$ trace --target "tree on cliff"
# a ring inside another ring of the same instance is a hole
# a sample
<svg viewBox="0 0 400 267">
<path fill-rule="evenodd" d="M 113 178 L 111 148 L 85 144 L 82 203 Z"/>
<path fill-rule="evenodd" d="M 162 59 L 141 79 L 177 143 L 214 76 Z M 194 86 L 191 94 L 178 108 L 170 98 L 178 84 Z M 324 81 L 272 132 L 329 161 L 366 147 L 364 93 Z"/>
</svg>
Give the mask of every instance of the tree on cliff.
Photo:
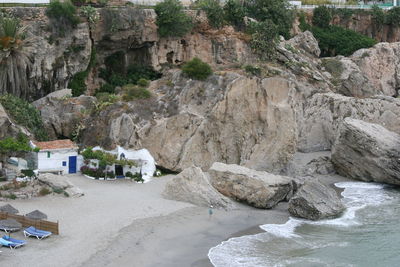
<svg viewBox="0 0 400 267">
<path fill-rule="evenodd" d="M 155 6 L 155 11 L 157 15 L 157 19 L 156 23 L 158 27 L 158 32 L 161 37 L 182 37 L 192 29 L 193 25 L 192 21 L 190 17 L 184 13 L 182 3 L 178 0 L 166 0 L 159 3 Z"/>
<path fill-rule="evenodd" d="M 32 63 L 30 57 L 31 53 L 30 52 L 29 44 L 32 40 L 32 38 L 26 38 L 26 27 L 22 27 L 19 20 L 14 17 L 0 13 L 0 91 L 16 92 L 20 90 L 28 87 L 28 81 L 29 73 Z"/>
</svg>

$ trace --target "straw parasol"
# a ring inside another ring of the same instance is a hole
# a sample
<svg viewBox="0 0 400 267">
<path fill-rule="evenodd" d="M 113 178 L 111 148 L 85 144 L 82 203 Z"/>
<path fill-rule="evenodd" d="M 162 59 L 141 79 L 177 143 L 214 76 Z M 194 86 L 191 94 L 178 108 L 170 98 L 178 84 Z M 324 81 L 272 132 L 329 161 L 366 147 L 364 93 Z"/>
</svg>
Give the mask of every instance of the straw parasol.
<svg viewBox="0 0 400 267">
<path fill-rule="evenodd" d="M 17 221 L 14 219 L 6 219 L 4 220 L 0 220 L 0 229 L 1 229 L 7 232 L 16 231 L 20 230 L 22 228 L 22 224 Z"/>
<path fill-rule="evenodd" d="M 15 214 L 19 213 L 19 211 L 9 204 L 7 204 L 5 205 L 0 207 L 0 212 L 8 213 L 11 214 Z"/>
<path fill-rule="evenodd" d="M 44 213 L 38 210 L 34 210 L 36 211 L 33 211 L 25 215 L 26 217 L 30 219 L 37 220 L 47 219 L 47 215 Z"/>
</svg>

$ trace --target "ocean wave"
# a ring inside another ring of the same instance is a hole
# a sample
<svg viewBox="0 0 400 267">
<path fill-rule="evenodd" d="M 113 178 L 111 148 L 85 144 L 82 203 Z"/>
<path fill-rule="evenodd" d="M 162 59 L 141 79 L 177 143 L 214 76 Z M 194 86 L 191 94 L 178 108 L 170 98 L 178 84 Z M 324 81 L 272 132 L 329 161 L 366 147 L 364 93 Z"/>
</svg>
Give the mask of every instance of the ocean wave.
<svg viewBox="0 0 400 267">
<path fill-rule="evenodd" d="M 232 238 L 210 249 L 208 256 L 215 267 L 226 266 L 295 266 L 295 262 L 316 262 L 318 259 L 304 257 L 297 257 L 282 258 L 279 252 L 279 248 L 273 248 L 277 251 L 265 251 L 259 248 L 261 244 L 265 244 L 270 241 L 276 243 L 277 246 L 282 245 L 276 240 L 291 240 L 288 250 L 295 251 L 299 249 L 308 250 L 319 249 L 329 246 L 341 247 L 349 245 L 344 241 L 327 244 L 309 236 L 304 236 L 296 231 L 301 225 L 314 225 L 314 227 L 349 227 L 362 224 L 358 220 L 356 212 L 369 206 L 381 205 L 386 202 L 390 201 L 394 198 L 385 192 L 385 185 L 375 183 L 355 182 L 341 182 L 334 185 L 344 189 L 342 193 L 343 198 L 342 200 L 346 206 L 346 210 L 342 216 L 338 218 L 316 221 L 294 218 L 290 217 L 288 221 L 284 224 L 266 224 L 259 227 L 266 232 L 259 234 Z M 322 262 L 321 266 L 330 266 Z M 283 261 L 287 263 L 282 265 Z M 342 266 L 350 266 L 346 264 Z"/>
</svg>

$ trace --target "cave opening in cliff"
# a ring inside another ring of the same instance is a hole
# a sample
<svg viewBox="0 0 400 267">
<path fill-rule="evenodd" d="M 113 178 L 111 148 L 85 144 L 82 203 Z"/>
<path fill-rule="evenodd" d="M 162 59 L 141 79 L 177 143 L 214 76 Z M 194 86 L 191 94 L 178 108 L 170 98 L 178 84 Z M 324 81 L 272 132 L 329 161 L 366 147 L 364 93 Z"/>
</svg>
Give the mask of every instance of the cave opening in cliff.
<svg viewBox="0 0 400 267">
<path fill-rule="evenodd" d="M 179 173 L 179 172 L 169 169 L 160 165 L 156 165 L 156 168 L 162 172 L 162 174 L 171 174 L 175 175 Z"/>
</svg>

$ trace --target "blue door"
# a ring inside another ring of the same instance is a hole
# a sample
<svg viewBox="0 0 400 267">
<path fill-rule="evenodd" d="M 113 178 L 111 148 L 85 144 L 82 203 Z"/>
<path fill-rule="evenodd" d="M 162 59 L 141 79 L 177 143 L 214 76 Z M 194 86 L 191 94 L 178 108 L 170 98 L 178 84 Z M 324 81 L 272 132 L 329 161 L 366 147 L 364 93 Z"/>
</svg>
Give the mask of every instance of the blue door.
<svg viewBox="0 0 400 267">
<path fill-rule="evenodd" d="M 77 156 L 70 156 L 69 159 L 69 173 L 76 173 L 77 170 L 76 169 L 77 165 L 76 167 L 77 163 Z"/>
</svg>

